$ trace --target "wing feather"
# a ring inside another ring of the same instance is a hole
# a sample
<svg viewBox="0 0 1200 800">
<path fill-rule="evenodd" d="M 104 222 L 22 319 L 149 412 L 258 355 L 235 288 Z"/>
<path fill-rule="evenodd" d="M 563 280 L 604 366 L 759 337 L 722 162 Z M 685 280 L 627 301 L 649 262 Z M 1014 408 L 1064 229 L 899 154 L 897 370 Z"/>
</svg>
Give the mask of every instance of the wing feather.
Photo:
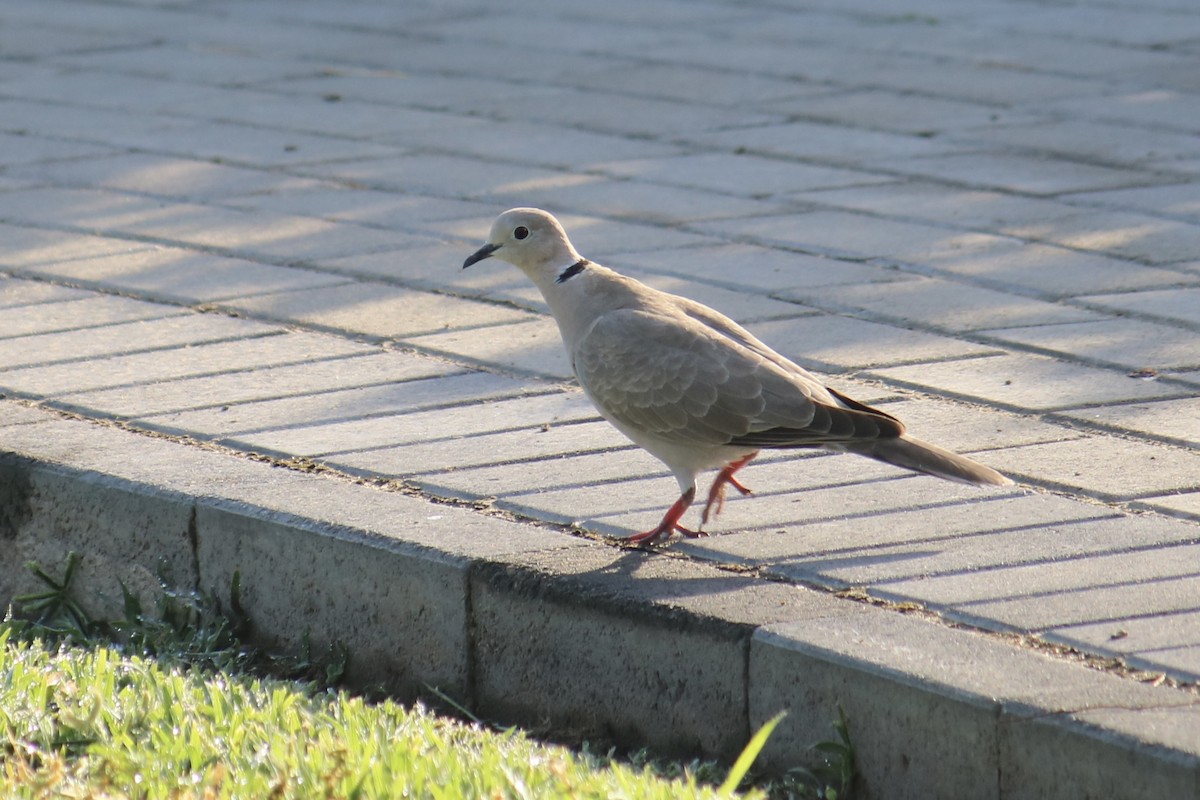
<svg viewBox="0 0 1200 800">
<path fill-rule="evenodd" d="M 890 417 L 860 404 L 846 405 L 810 374 L 775 353 L 727 319 L 726 331 L 693 314 L 624 308 L 601 315 L 578 341 L 572 355 L 578 381 L 605 416 L 625 426 L 673 443 L 699 446 L 740 445 L 758 447 L 799 447 L 898 435 L 904 429 Z M 774 358 L 765 357 L 759 348 L 766 349 Z M 709 317 L 716 313 L 700 305 Z"/>
</svg>

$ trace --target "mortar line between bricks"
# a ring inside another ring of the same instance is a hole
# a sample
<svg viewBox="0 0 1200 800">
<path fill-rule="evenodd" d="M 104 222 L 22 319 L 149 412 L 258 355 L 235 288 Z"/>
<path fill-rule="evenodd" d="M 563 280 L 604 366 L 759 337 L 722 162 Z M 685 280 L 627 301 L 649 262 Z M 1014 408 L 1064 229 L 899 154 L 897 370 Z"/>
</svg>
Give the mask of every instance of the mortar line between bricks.
<svg viewBox="0 0 1200 800">
<path fill-rule="evenodd" d="M 924 571 L 918 574 L 877 579 L 864 589 L 871 590 L 895 584 L 907 583 L 917 579 L 942 578 L 1005 572 L 1010 570 L 1087 561 L 1096 558 L 1107 558 L 1159 551 L 1170 551 L 1200 544 L 1200 528 L 1197 528 L 1196 537 L 1190 539 L 1102 549 L 1056 557 L 1042 558 L 1023 561 L 941 571 Z M 1190 573 L 1102 583 L 1092 583 L 1086 586 L 1040 590 L 1017 595 L 1007 595 L 968 601 L 955 601 L 962 605 L 982 604 L 1087 591 L 1098 588 L 1108 588 L 1138 586 L 1195 577 L 1200 577 L 1200 571 Z M 995 533 L 1016 533 L 1047 527 L 1047 523 L 1030 525 L 1015 529 L 968 534 L 960 537 L 967 538 Z M 1094 518 L 1052 523 L 1053 527 L 1068 528 L 1073 525 L 1083 525 L 1098 521 Z M 881 550 L 885 546 L 875 546 Z"/>
<path fill-rule="evenodd" d="M 790 156 L 747 148 L 746 152 L 762 158 L 852 169 L 895 178 L 918 179 L 946 186 L 999 193 L 1013 196 L 1039 198 L 1055 197 L 1059 194 L 1071 195 L 1074 191 L 1047 194 L 1021 191 L 955 180 L 950 178 L 909 173 L 872 165 L 866 171 L 861 165 L 829 159 L 815 159 Z M 266 125 L 229 118 L 218 118 L 214 121 L 255 129 L 295 132 L 337 140 L 385 144 L 368 137 L 331 134 L 327 131 Z M 1033 157 L 1045 157 L 1051 154 L 1055 159 L 1089 165 L 1128 170 L 1131 166 L 1125 162 L 1112 162 L 1083 159 L 1076 155 L 1016 145 L 1004 147 L 1004 152 L 1012 152 Z M 794 114 L 784 117 L 784 123 L 800 121 L 854 130 L 859 130 L 905 136 L 912 135 L 890 129 L 843 122 L 835 119 Z M 430 113 L 444 114 L 469 119 L 478 119 L 480 115 L 469 115 L 419 103 L 403 104 L 393 104 L 374 100 L 370 102 L 387 107 L 409 108 Z M 281 167 L 273 167 L 265 171 L 280 171 L 287 174 L 312 175 L 303 171 L 306 166 L 358 160 L 353 158 L 325 160 Z M 555 119 L 546 123 L 588 133 L 625 138 L 606 129 L 583 125 L 566 125 Z M 1138 166 L 1138 170 L 1145 175 L 1171 179 L 1167 184 L 1173 184 L 1186 179 L 1186 175 Z M 425 146 L 421 151 L 479 160 L 476 154 L 454 149 Z M 7 99 L 73 107 L 94 107 L 85 104 L 63 103 L 42 98 L 33 98 L 7 95 Z M 151 113 L 170 118 L 199 119 L 213 122 L 215 118 L 190 115 L 185 112 L 159 110 Z M 528 162 L 496 156 L 487 160 L 496 163 L 508 163 L 521 166 L 528 166 Z M 724 148 L 709 146 L 696 142 L 687 143 L 702 152 L 725 152 Z M 692 191 L 699 191 L 703 193 L 741 197 L 734 193 L 706 188 L 690 187 Z M 790 200 L 786 198 L 773 198 L 776 203 L 804 205 L 807 201 Z M 294 96 L 298 93 L 285 93 L 257 87 L 260 92 L 285 96 Z M 1074 250 L 1060 243 L 1033 239 L 1029 239 L 1042 244 Z M 539 164 L 540 168 L 569 172 L 561 167 L 550 164 Z M 244 164 L 228 160 L 229 164 L 263 170 L 261 166 Z M 177 154 L 166 151 L 140 150 L 179 158 Z M 994 151 L 996 146 L 981 142 L 982 152 Z M 504 121 L 504 117 L 497 115 L 483 115 L 496 121 Z M 948 224 L 938 221 L 923 220 L 924 224 L 943 225 Z M 644 179 L 643 182 L 660 185 L 677 186 Z M 953 230 L 981 231 L 974 228 L 951 228 Z M 848 213 L 864 213 L 869 216 L 874 214 L 857 209 Z M 1066 198 L 1059 201 L 1069 205 L 1076 205 Z M 357 184 L 370 186 L 370 182 L 352 181 Z M 1153 184 L 1139 183 L 1135 185 L 1162 185 L 1161 181 Z M 1095 254 L 1096 251 L 1078 250 L 1086 254 Z M 1154 216 L 1153 212 L 1140 211 L 1148 216 Z M 320 175 L 323 180 L 339 180 Z M 93 106 L 110 110 L 111 106 Z M 615 181 L 621 178 L 615 176 L 607 176 Z M 1123 258 L 1115 253 L 1108 257 Z M 985 231 L 994 235 L 1005 236 L 991 231 Z M 907 220 L 902 216 L 897 216 L 898 220 Z M 878 215 L 882 218 L 892 218 L 885 215 Z M 4 94 L 0 92 L 0 98 L 6 98 Z M 130 152 L 139 152 L 136 147 Z M 1091 210 L 1084 206 L 1080 210 Z M 585 170 L 580 174 L 590 174 Z M 237 208 L 237 206 L 220 206 Z M 85 139 L 79 141 L 94 141 Z"/>
<path fill-rule="evenodd" d="M 25 393 L 29 398 L 37 397 L 52 401 L 60 401 L 65 397 L 172 383 L 234 375 L 243 375 L 284 368 L 313 364 L 319 364 L 377 357 L 381 353 L 366 352 L 327 355 L 186 374 L 166 379 L 160 378 L 105 385 L 91 388 L 66 390 L 44 394 Z M 233 403 L 217 402 L 189 407 L 185 410 L 191 411 L 217 408 L 251 402 L 315 395 L 344 390 L 338 388 L 310 390 Z M 439 375 L 382 379 L 345 388 L 364 388 L 412 382 L 417 380 L 434 379 L 469 374 L 466 369 L 455 369 Z M 181 345 L 168 349 L 193 350 L 207 346 L 206 342 L 200 345 Z M 98 362 L 123 358 L 124 353 L 95 358 Z M 174 413 L 184 409 L 177 409 L 169 412 L 155 412 L 155 414 Z M 0 368 L 1 373 L 9 368 Z M 287 335 L 286 331 L 276 335 Z M 130 418 L 142 418 L 138 415 Z"/>
<path fill-rule="evenodd" d="M 545 520 L 496 511 L 473 502 L 437 497 L 409 486 L 402 481 L 359 478 L 301 457 L 281 460 L 183 436 L 175 436 L 134 428 L 117 421 L 96 419 L 56 409 L 44 409 L 64 419 L 123 430 L 132 434 L 167 440 L 183 446 L 191 446 L 232 457 L 262 462 L 299 472 L 322 474 L 336 479 L 374 487 L 386 491 L 397 491 L 433 503 L 466 508 L 478 513 L 549 527 L 567 535 L 585 539 L 619 550 L 646 550 L 608 537 Z M 1098 657 L 1068 646 L 1048 643 L 1021 632 L 1001 632 L 976 624 L 965 624 L 943 613 L 921 606 L 915 611 L 911 602 L 898 603 L 853 589 L 834 591 L 822 586 L 811 586 L 816 590 L 897 612 L 914 613 L 944 626 L 969 630 L 1004 641 L 1070 661 L 1082 662 L 1092 668 L 1129 679 L 1133 672 L 1121 662 L 1114 664 L 1112 659 Z M 772 582 L 795 583 L 784 578 L 740 565 L 702 561 L 719 571 L 752 576 Z M 701 560 L 680 551 L 654 550 L 656 556 L 696 562 Z M 1164 674 L 1164 681 L 1174 687 L 1200 694 L 1200 685 L 1179 681 Z M 33 403 L 21 403 L 31 408 L 41 408 Z"/>
</svg>

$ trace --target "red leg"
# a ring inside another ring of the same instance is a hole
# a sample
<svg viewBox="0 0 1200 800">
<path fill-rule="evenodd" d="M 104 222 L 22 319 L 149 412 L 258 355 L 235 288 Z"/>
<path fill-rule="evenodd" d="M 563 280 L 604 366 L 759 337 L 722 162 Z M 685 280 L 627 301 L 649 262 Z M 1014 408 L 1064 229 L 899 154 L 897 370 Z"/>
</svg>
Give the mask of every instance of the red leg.
<svg viewBox="0 0 1200 800">
<path fill-rule="evenodd" d="M 721 469 L 711 488 L 705 508 L 702 515 L 702 525 L 708 523 L 710 512 L 714 518 L 720 514 L 725 500 L 725 484 L 733 485 L 742 495 L 751 495 L 752 491 L 739 482 L 734 476 L 736 472 L 750 462 L 758 453 L 756 451 L 728 464 Z"/>
<path fill-rule="evenodd" d="M 679 526 L 678 521 L 692 504 L 695 496 L 695 487 L 693 486 L 678 499 L 669 509 L 658 526 L 652 530 L 632 536 L 627 541 L 634 544 L 653 543 L 662 538 L 666 538 L 676 531 L 690 537 L 704 535 Z"/>
</svg>

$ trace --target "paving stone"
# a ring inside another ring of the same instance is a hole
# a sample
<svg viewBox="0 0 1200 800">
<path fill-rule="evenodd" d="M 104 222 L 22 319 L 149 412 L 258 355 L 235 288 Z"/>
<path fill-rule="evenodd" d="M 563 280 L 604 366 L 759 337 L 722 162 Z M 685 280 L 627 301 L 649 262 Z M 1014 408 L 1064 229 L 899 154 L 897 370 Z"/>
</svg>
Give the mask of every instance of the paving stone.
<svg viewBox="0 0 1200 800">
<path fill-rule="evenodd" d="M 889 599 L 914 600 L 944 609 L 953 607 L 955 614 L 993 620 L 1025 630 L 1037 630 L 1090 621 L 1117 620 L 1129 615 L 1194 609 L 1195 592 L 1199 581 L 1189 563 L 1200 546 L 1194 544 L 1196 526 L 1181 521 L 1160 521 L 1158 527 L 1181 544 L 1168 548 L 1160 539 L 1152 549 L 1077 557 L 1054 562 L 899 581 L 874 587 L 872 591 Z"/>
<path fill-rule="evenodd" d="M 652 184 L 629 180 L 617 180 L 588 175 L 569 181 L 555 181 L 545 185 L 519 184 L 499 188 L 488 196 L 513 206 L 532 200 L 542 206 L 638 222 L 669 226 L 690 224 L 692 232 L 710 235 L 718 231 L 708 221 L 775 213 L 781 211 L 778 204 L 701 190 Z"/>
<path fill-rule="evenodd" d="M 954 332 L 969 331 L 1011 325 L 1036 325 L 1104 319 L 1101 314 L 1080 309 L 939 279 L 914 276 L 882 284 L 823 287 L 819 290 L 793 289 L 780 293 L 782 297 L 831 310 L 866 312 L 877 318 L 893 322 L 918 324 Z"/>
<path fill-rule="evenodd" d="M 550 320 L 541 319 L 478 330 L 455 331 L 407 338 L 406 343 L 426 352 L 452 357 L 456 360 L 501 370 L 522 372 L 552 379 L 572 380 L 573 373 L 557 328 Z"/>
<path fill-rule="evenodd" d="M 1109 163 L 1135 164 L 1151 160 L 1170 160 L 1200 156 L 1200 138 L 1172 132 L 1149 130 L 1090 119 L 1038 120 L 1030 122 L 979 128 L 970 132 L 970 140 L 986 142 L 991 146 L 1002 144 L 1053 154 L 1068 159 L 1087 158 Z"/>
<path fill-rule="evenodd" d="M 149 351 L 228 340 L 266 336 L 278 332 L 279 328 L 249 321 L 208 314 L 189 314 L 180 313 L 156 319 L 111 324 L 104 326 L 0 340 L 0 368 L 6 369 Z"/>
<path fill-rule="evenodd" d="M 226 301 L 223 305 L 256 317 L 315 325 L 323 328 L 388 338 L 416 337 L 450 328 L 485 327 L 532 319 L 531 315 L 505 307 L 376 283 L 356 282 L 308 290 L 292 291 Z"/>
<path fill-rule="evenodd" d="M 303 184 L 305 180 L 262 170 L 255 170 L 207 161 L 164 157 L 139 153 L 106 154 L 103 158 L 76 159 L 14 171 L 9 169 L 9 174 L 26 175 L 64 186 L 97 187 L 183 199 L 222 199 L 228 195 L 286 190 L 289 186 Z"/>
<path fill-rule="evenodd" d="M 1117 291 L 1176 286 L 1193 281 L 1177 269 L 1161 269 L 1145 266 L 1131 267 L 1129 262 L 1094 254 L 1077 252 L 1050 245 L 986 241 L 968 242 L 956 249 L 934 254 L 922 261 L 932 274 L 965 278 L 978 284 L 1009 291 L 1016 289 L 1025 294 L 1039 294 L 1054 299 L 1106 291 Z"/>
<path fill-rule="evenodd" d="M 355 354 L 352 361 L 336 358 L 319 361 L 307 361 L 310 351 L 305 350 L 305 359 L 299 363 L 280 366 L 263 366 L 250 371 L 226 373 L 101 390 L 61 394 L 55 399 L 58 405 L 81 411 L 85 410 L 123 418 L 144 417 L 203 408 L 218 408 L 240 403 L 305 395 L 336 390 L 458 374 L 461 370 L 447 363 L 406 353 L 380 352 L 375 348 L 341 340 L 347 352 Z M 310 334 L 290 332 L 269 342 L 287 350 L 296 336 L 302 343 Z"/>
<path fill-rule="evenodd" d="M 1001 189 L 1038 195 L 1056 195 L 1068 192 L 1134 187 L 1155 183 L 1151 175 L 1137 171 L 998 151 L 988 153 L 952 154 L 941 156 L 917 157 L 897 165 L 898 171 L 917 176 L 955 182 L 974 188 Z"/>
<path fill-rule="evenodd" d="M 414 192 L 451 199 L 477 199 L 503 192 L 525 192 L 528 197 L 535 198 L 545 189 L 560 184 L 569 184 L 586 178 L 543 168 L 526 167 L 461 156 L 428 154 L 415 155 L 394 155 L 384 158 L 333 163 L 306 169 L 304 173 L 326 178 L 352 182 L 369 188 L 388 191 Z"/>
<path fill-rule="evenodd" d="M 52 264 L 86 258 L 110 255 L 129 257 L 133 254 L 152 249 L 152 246 L 142 243 L 81 233 L 52 230 L 41 230 L 9 224 L 0 224 L 6 243 L 4 252 L 0 256 L 0 265 L 7 269 L 45 267 Z"/>
<path fill-rule="evenodd" d="M 0 426 L 36 424 L 45 422 L 51 418 L 50 412 L 7 400 L 0 400 Z"/>
<path fill-rule="evenodd" d="M 50 396 L 55 394 L 90 392 L 111 387 L 138 387 L 199 375 L 257 370 L 288 363 L 311 364 L 318 361 L 360 354 L 366 349 L 361 345 L 337 338 L 297 332 L 287 334 L 190 346 L 182 350 L 160 351 L 93 359 L 83 365 L 72 363 L 30 367 L 5 371 L 0 379 L 8 389 L 28 395 Z"/>
<path fill-rule="evenodd" d="M 716 133 L 703 134 L 692 132 L 684 134 L 689 141 L 707 145 L 716 145 L 738 152 L 749 152 L 818 160 L 835 165 L 856 168 L 886 167 L 897 161 L 923 156 L 974 149 L 916 135 L 845 127 L 809 121 L 799 121 L 776 125 L 733 129 Z"/>
<path fill-rule="evenodd" d="M 680 152 L 680 148 L 642 138 L 636 138 L 537 124 L 532 122 L 506 120 L 487 122 L 481 125 L 456 125 L 437 131 L 435 141 L 429 142 L 440 150 L 458 153 L 478 158 L 521 162 L 532 165 L 580 172 L 597 170 L 605 163 L 620 159 L 669 156 Z M 406 132 L 392 139 L 397 145 L 413 145 L 413 137 Z"/>
<path fill-rule="evenodd" d="M 991 627 L 1038 631 L 1061 625 L 1119 619 L 1141 615 L 1163 615 L 1195 608 L 1195 599 L 1200 589 L 1200 578 L 1193 576 L 1167 577 L 1157 576 L 1152 580 L 1141 583 L 1078 589 L 1040 595 L 1035 598 L 1023 597 L 985 601 L 956 603 L 954 611 L 948 613 L 952 618 L 979 621 Z"/>
<path fill-rule="evenodd" d="M 1071 428 L 1048 423 L 1029 416 L 1006 413 L 990 408 L 951 403 L 941 399 L 901 397 L 872 403 L 875 407 L 898 418 L 906 425 L 909 434 L 931 441 L 957 452 L 976 452 L 1020 445 L 1061 441 L 1079 438 L 1084 434 Z M 843 385 L 836 388 L 857 398 L 857 394 L 852 386 Z M 982 452 L 979 457 L 987 459 Z"/>
<path fill-rule="evenodd" d="M 663 249 L 621 254 L 620 262 L 654 272 L 704 280 L 741 291 L 751 288 L 763 291 L 775 291 L 796 287 L 812 287 L 890 281 L 900 277 L 895 271 L 861 263 L 744 244 L 722 244 L 710 246 Z"/>
<path fill-rule="evenodd" d="M 488 104 L 480 104 L 480 111 L 493 110 L 515 118 L 582 127 L 591 130 L 628 136 L 673 138 L 683 134 L 699 133 L 736 125 L 745 126 L 783 121 L 784 114 L 761 110 L 728 109 L 692 103 L 678 103 L 661 99 L 646 99 L 615 93 L 549 89 L 541 92 L 528 92 L 517 98 L 503 98 L 490 109 Z"/>
<path fill-rule="evenodd" d="M 1174 674 L 1190 672 L 1189 680 L 1200 678 L 1200 646 L 1195 633 L 1200 622 L 1200 611 L 1186 611 L 1180 613 L 1079 625 L 1065 626 L 1049 630 L 1044 636 L 1051 640 L 1122 658 L 1132 665 L 1150 669 L 1165 665 Z"/>
<path fill-rule="evenodd" d="M 1200 492 L 1184 492 L 1161 496 L 1144 498 L 1140 500 L 1139 505 L 1194 520 L 1200 520 Z"/>
<path fill-rule="evenodd" d="M 1044 411 L 1176 396 L 1187 393 L 1185 389 L 1160 383 L 1138 380 L 1116 372 L 1064 362 L 1041 356 L 1025 354 L 1006 354 L 915 366 L 892 367 L 872 370 L 870 375 L 901 386 L 919 389 L 930 389 L 942 394 L 994 404 L 1003 408 L 1040 410 Z"/>
<path fill-rule="evenodd" d="M 1126 311 L 1152 316 L 1167 320 L 1180 321 L 1200 327 L 1200 287 L 1136 292 L 1108 295 L 1100 295 L 1086 296 L 1079 298 L 1081 302 L 1114 310 L 1119 312 Z"/>
<path fill-rule="evenodd" d="M 140 320 L 162 319 L 187 313 L 177 308 L 116 296 L 92 294 L 78 299 L 69 299 L 10 308 L 0 321 L 0 337 L 18 337 L 99 327 Z"/>
<path fill-rule="evenodd" d="M 644 181 L 719 191 L 752 198 L 758 198 L 823 188 L 888 183 L 893 178 L 876 174 L 733 154 L 706 153 L 660 158 L 651 158 L 601 164 L 596 168 L 607 174 Z"/>
<path fill-rule="evenodd" d="M 833 206 L 904 218 L 913 218 L 974 228 L 997 233 L 1014 224 L 1029 222 L 1045 223 L 1061 217 L 1079 214 L 1078 207 L 1053 200 L 1021 196 L 984 190 L 965 190 L 934 183 L 906 181 L 876 186 L 821 190 L 799 194 L 797 198 L 824 206 Z"/>
<path fill-rule="evenodd" d="M 722 517 L 708 527 L 714 531 L 737 531 L 805 525 L 817 520 L 873 514 L 900 509 L 919 509 L 979 498 L 985 494 L 975 487 L 958 486 L 926 478 L 877 479 L 887 470 L 890 478 L 897 474 L 896 469 L 860 461 L 853 464 L 855 474 L 867 483 L 849 483 L 828 477 L 823 468 L 767 465 L 757 468 L 751 488 L 757 492 L 752 498 L 729 497 Z M 504 502 L 508 507 L 537 512 L 537 516 L 563 523 L 579 522 L 588 528 L 612 536 L 651 529 L 678 495 L 676 484 L 665 478 L 630 480 L 614 486 L 599 485 L 507 497 Z M 766 470 L 774 467 L 775 481 L 789 483 L 792 490 L 769 494 L 760 488 L 768 484 Z M 685 523 L 698 521 L 699 509 Z"/>
<path fill-rule="evenodd" d="M 821 584 L 832 588 L 876 586 L 883 593 L 890 593 L 890 582 L 933 578 L 937 576 L 1006 568 L 1043 559 L 1076 558 L 1119 551 L 1128 545 L 1130 526 L 1124 519 L 1109 518 L 1101 521 L 1042 523 L 1028 529 L 958 536 L 937 541 L 858 550 L 844 550 L 837 554 L 797 558 L 764 568 L 766 572 L 811 584 Z"/>
<path fill-rule="evenodd" d="M 115 152 L 110 148 L 88 143 L 64 141 L 36 136 L 0 132 L 0 147 L 5 153 L 5 176 L 21 177 L 19 165 L 69 159 L 73 164 L 85 158 L 110 155 Z"/>
<path fill-rule="evenodd" d="M 1108 191 L 1090 192 L 1070 196 L 1064 199 L 1119 209 L 1170 215 L 1189 219 L 1193 222 L 1200 222 L 1200 197 L 1195 182 L 1189 182 L 1169 185 Z"/>
<path fill-rule="evenodd" d="M 232 446 L 314 457 L 324 453 L 383 447 L 428 439 L 517 429 L 547 422 L 593 419 L 596 411 L 576 393 L 554 392 L 510 399 L 496 392 L 484 402 L 470 403 L 471 397 L 463 397 L 461 405 L 425 410 L 406 406 L 403 413 L 343 421 L 321 422 L 293 427 L 272 429 L 240 434 L 227 442 Z"/>
<path fill-rule="evenodd" d="M 1110 319 L 1023 328 L 1008 328 L 985 331 L 991 337 L 1085 360 L 1134 369 L 1183 370 L 1200 367 L 1200 337 L 1196 332 L 1133 319 Z"/>
<path fill-rule="evenodd" d="M 709 228 L 775 246 L 795 247 L 816 252 L 855 257 L 882 257 L 912 261 L 922 261 L 936 254 L 984 245 L 1004 244 L 1004 240 L 982 234 L 972 234 L 946 228 L 885 219 L 838 211 L 815 211 L 811 212 L 713 222 Z"/>
<path fill-rule="evenodd" d="M 162 430 L 180 431 L 208 437 L 243 437 L 247 433 L 257 431 L 283 431 L 325 423 L 413 411 L 432 406 L 442 406 L 515 394 L 521 391 L 522 385 L 512 379 L 481 372 L 472 372 L 370 386 L 362 386 L 290 397 L 253 401 L 191 411 L 150 415 L 141 419 L 142 424 Z"/>
<path fill-rule="evenodd" d="M 90 299 L 95 297 L 94 293 L 75 288 L 34 281 L 0 277 L 0 308 L 13 308 L 41 304 L 56 304 L 65 301 Z"/>
<path fill-rule="evenodd" d="M 799 81 L 728 71 L 710 67 L 672 63 L 641 63 L 634 65 L 623 64 L 600 72 L 589 71 L 570 75 L 566 78 L 573 86 L 612 90 L 620 88 L 649 97 L 662 97 L 678 101 L 739 107 L 752 106 L 762 102 L 829 92 L 829 88 L 816 86 Z"/>
<path fill-rule="evenodd" d="M 442 485 L 458 480 L 472 481 L 476 479 L 506 481 L 506 486 L 519 481 L 518 490 L 539 489 L 553 484 L 568 485 L 573 480 L 589 482 L 595 478 L 590 471 L 576 472 L 575 462 L 563 460 L 579 453 L 606 453 L 634 448 L 632 444 L 607 423 L 598 419 L 591 421 L 584 421 L 563 425 L 545 425 L 513 431 L 444 438 L 379 449 L 371 449 L 324 455 L 322 461 L 329 464 L 391 475 L 435 475 L 432 479 Z"/>
<path fill-rule="evenodd" d="M 675 549 L 704 558 L 748 564 L 788 579 L 836 587 L 861 586 L 944 573 L 956 573 L 1090 553 L 1120 551 L 1129 545 L 1127 520 L 1106 509 L 1051 495 L 1029 493 L 992 496 L 985 493 L 969 501 L 911 511 L 886 511 L 881 514 L 831 520 L 816 520 L 798 527 L 733 531 L 702 540 L 680 542 Z"/>
<path fill-rule="evenodd" d="M 1154 264 L 1167 264 L 1193 259 L 1200 246 L 1200 225 L 1148 216 L 1130 212 L 1093 210 L 1073 216 L 1056 218 L 1048 222 L 1028 222 L 1007 226 L 1004 231 L 1015 236 L 1060 244 L 1074 249 L 1104 253 Z"/>
<path fill-rule="evenodd" d="M 156 245 L 126 253 L 39 263 L 17 269 L 16 273 L 105 289 L 115 289 L 149 299 L 180 303 L 208 303 L 236 297 L 250 297 L 265 293 L 336 285 L 345 282 L 345 278 L 312 271 L 272 265 L 180 248 Z"/>
<path fill-rule="evenodd" d="M 834 371 L 948 359 L 996 352 L 993 348 L 940 336 L 843 316 L 825 315 L 756 323 L 749 327 L 753 333 L 777 351 L 801 365 L 819 370 Z"/>
<path fill-rule="evenodd" d="M 568 231 L 575 247 L 593 258 L 603 258 L 632 251 L 715 244 L 718 240 L 712 237 L 661 226 L 649 220 L 606 218 L 594 215 L 564 212 L 555 215 Z M 475 249 L 486 237 L 495 213 L 504 206 L 492 205 L 485 214 L 468 216 L 434 223 L 430 227 L 462 240 Z"/>
<path fill-rule="evenodd" d="M 765 104 L 764 108 L 777 112 L 834 122 L 844 125 L 886 130 L 916 135 L 929 135 L 973 128 L 1017 123 L 1029 118 L 1024 111 L 942 98 L 922 97 L 920 103 L 914 103 L 910 95 L 879 89 L 863 89 L 842 94 L 781 101 Z"/>
<path fill-rule="evenodd" d="M 267 54 L 240 53 L 184 46 L 178 42 L 161 41 L 147 42 L 135 49 L 107 50 L 66 54 L 55 59 L 56 63 L 66 64 L 91 71 L 115 72 L 188 82 L 213 84 L 242 83 L 250 80 L 263 81 L 309 72 L 308 66 L 283 59 L 275 60 L 279 53 Z"/>
<path fill-rule="evenodd" d="M 621 450 L 608 449 L 597 454 L 547 456 L 536 461 L 521 462 L 515 470 L 512 465 L 493 467 L 465 468 L 454 471 L 420 474 L 410 477 L 410 482 L 438 496 L 471 499 L 495 497 L 498 505 L 519 508 L 524 507 L 520 495 L 530 492 L 607 482 L 621 482 L 631 479 L 668 475 L 659 462 L 627 445 Z M 368 462 L 361 455 L 357 461 L 371 471 L 386 475 L 409 475 L 414 463 L 392 460 L 389 466 Z M 430 444 L 426 449 L 436 452 L 435 458 L 443 459 L 466 448 L 460 446 L 448 449 Z M 329 463 L 342 463 L 341 457 L 334 457 Z M 585 443 L 571 445 L 576 448 L 584 447 Z M 422 464 L 417 471 L 424 472 Z"/>
<path fill-rule="evenodd" d="M 677 273 L 665 274 L 626 264 L 622 253 L 603 261 L 605 265 L 654 288 L 701 302 L 743 324 L 759 320 L 784 318 L 819 313 L 812 309 L 757 293 L 695 280 L 686 275 L 687 250 L 681 250 L 676 254 L 682 268 Z M 470 294 L 493 301 L 506 300 L 522 308 L 532 309 L 549 317 L 550 312 L 540 292 L 522 272 L 496 261 L 463 274 L 440 270 L 444 274 L 428 281 L 432 287 L 438 279 L 441 286 L 459 295 L 468 289 Z"/>
<path fill-rule="evenodd" d="M 988 457 L 995 468 L 1028 478 L 1040 483 L 1070 490 L 1078 489 L 1107 500 L 1123 500 L 1195 487 L 1197 471 L 1200 467 L 1200 453 L 1191 450 L 1112 437 L 1088 436 L 1068 441 L 1027 445 L 990 452 Z M 1096 457 L 1099 451 L 1104 454 L 1103 460 Z"/>
<path fill-rule="evenodd" d="M 1190 397 L 1183 399 L 1141 403 L 1112 405 L 1060 413 L 1062 417 L 1094 423 L 1119 431 L 1135 431 L 1156 438 L 1187 446 L 1200 445 L 1200 398 Z"/>
<path fill-rule="evenodd" d="M 217 249 L 223 252 L 299 260 L 399 248 L 408 241 L 403 235 L 370 228 L 326 222 L 315 218 L 278 216 L 181 203 L 166 205 L 161 201 L 104 191 L 77 189 L 34 189 L 0 194 L 0 216 L 34 222 L 76 226 L 85 229 L 138 235 Z"/>
<path fill-rule="evenodd" d="M 304 183 L 264 193 L 256 193 L 224 198 L 223 202 L 228 205 L 280 214 L 312 216 L 333 220 L 381 226 L 398 230 L 415 231 L 415 227 L 431 221 L 475 217 L 483 221 L 496 212 L 494 205 L 418 194 L 398 194 L 392 191 L 381 191 L 327 181 L 312 179 Z M 370 258 L 366 255 L 346 258 Z"/>
</svg>

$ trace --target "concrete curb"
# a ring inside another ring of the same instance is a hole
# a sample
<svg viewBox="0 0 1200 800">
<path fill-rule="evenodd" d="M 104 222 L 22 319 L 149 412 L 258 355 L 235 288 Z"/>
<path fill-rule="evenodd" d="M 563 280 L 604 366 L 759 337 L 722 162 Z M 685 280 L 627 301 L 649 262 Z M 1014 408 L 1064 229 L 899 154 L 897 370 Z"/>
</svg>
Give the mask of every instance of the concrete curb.
<svg viewBox="0 0 1200 800">
<path fill-rule="evenodd" d="M 380 685 L 409 700 L 436 686 L 490 718 L 657 748 L 664 753 L 732 758 L 752 730 L 781 708 L 791 710 L 764 755 L 771 769 L 784 769 L 810 760 L 809 744 L 828 737 L 838 704 L 846 710 L 868 797 L 1200 797 L 1200 698 L 1190 692 L 1144 685 L 975 633 L 785 583 L 771 582 L 688 560 L 618 548 L 464 508 L 369 486 L 4 403 L 0 442 L 0 536 L 11 553 L 0 568 L 0 602 L 34 586 L 23 563 L 59 564 L 70 549 L 84 553 L 79 584 L 96 592 L 88 601 L 97 615 L 119 611 L 118 579 L 142 594 L 155 593 L 160 577 L 175 586 L 226 593 L 235 570 L 242 574 L 242 600 L 261 639 L 284 650 L 341 640 L 352 652 L 348 677 L 355 685 Z"/>
</svg>

